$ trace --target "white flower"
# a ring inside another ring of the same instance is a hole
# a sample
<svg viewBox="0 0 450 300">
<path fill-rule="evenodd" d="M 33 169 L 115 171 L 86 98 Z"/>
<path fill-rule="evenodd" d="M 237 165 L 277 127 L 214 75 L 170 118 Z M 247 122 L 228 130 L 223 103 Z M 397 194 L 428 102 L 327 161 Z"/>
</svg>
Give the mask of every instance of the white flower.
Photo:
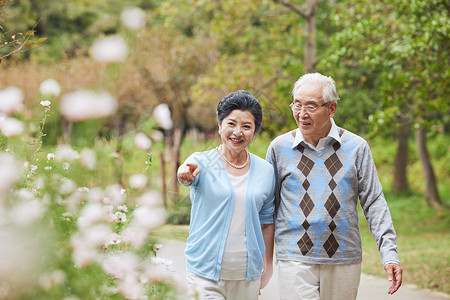
<svg viewBox="0 0 450 300">
<path fill-rule="evenodd" d="M 3 135 L 8 137 L 11 136 L 16 136 L 22 133 L 25 129 L 24 124 L 20 121 L 14 118 L 0 118 L 0 130 L 3 134 Z"/>
<path fill-rule="evenodd" d="M 12 155 L 4 152 L 0 152 L 0 199 L 2 193 L 8 191 L 11 187 L 19 178 L 21 168 L 19 163 L 17 159 Z"/>
<path fill-rule="evenodd" d="M 59 83 L 55 80 L 50 78 L 45 80 L 40 84 L 40 92 L 44 95 L 50 95 L 59 96 L 61 89 Z M 44 106 L 49 106 L 50 104 L 46 105 L 43 105 Z M 41 101 L 41 106 L 42 104 L 42 102 Z"/>
<path fill-rule="evenodd" d="M 163 141 L 164 137 L 164 134 L 160 131 L 156 130 L 152 132 L 151 139 L 156 142 L 160 142 Z"/>
<path fill-rule="evenodd" d="M 147 178 L 145 175 L 141 174 L 135 174 L 131 176 L 129 181 L 131 186 L 132 187 L 138 189 L 144 189 L 147 184 Z"/>
<path fill-rule="evenodd" d="M 55 159 L 55 157 L 56 157 L 54 153 L 49 153 L 48 152 L 47 157 L 48 160 Z"/>
<path fill-rule="evenodd" d="M 134 138 L 134 143 L 136 146 L 137 147 L 142 150 L 148 150 L 150 149 L 152 145 L 152 141 L 143 133 L 137 133 Z"/>
<path fill-rule="evenodd" d="M 83 207 L 81 211 L 80 216 L 78 219 L 78 225 L 81 230 L 87 229 L 91 227 L 91 225 L 101 221 L 104 221 L 108 219 L 107 215 L 104 210 L 102 205 L 97 203 L 93 203 L 95 204 L 89 204 Z"/>
<path fill-rule="evenodd" d="M 105 191 L 105 197 L 102 202 L 106 205 L 110 205 L 114 207 L 121 205 L 124 200 L 124 196 L 121 192 L 121 187 L 118 183 L 114 185 L 108 186 Z"/>
<path fill-rule="evenodd" d="M 59 193 L 63 195 L 66 195 L 72 193 L 77 187 L 76 183 L 72 180 L 67 178 L 61 178 L 61 182 L 59 186 Z"/>
<path fill-rule="evenodd" d="M 160 265 L 166 267 L 170 267 L 173 263 L 174 262 L 161 257 L 151 257 L 151 262 L 157 265 Z"/>
<path fill-rule="evenodd" d="M 147 192 L 139 197 L 138 202 L 140 204 L 143 206 L 150 207 L 156 207 L 159 203 L 160 205 L 160 198 L 161 200 L 160 194 L 156 191 L 152 190 L 152 191 Z"/>
<path fill-rule="evenodd" d="M 38 167 L 39 166 L 34 165 L 30 165 L 30 173 L 33 173 L 31 174 L 35 173 Z"/>
<path fill-rule="evenodd" d="M 66 274 L 61 270 L 55 270 L 53 273 L 49 274 L 45 274 L 40 277 L 39 282 L 40 286 L 46 291 L 48 291 L 54 286 L 62 285 L 65 282 L 66 278 Z"/>
<path fill-rule="evenodd" d="M 70 166 L 71 165 L 67 162 L 64 162 L 62 165 L 64 170 L 68 170 Z"/>
<path fill-rule="evenodd" d="M 123 241 L 128 244 L 132 245 L 133 247 L 138 248 L 142 247 L 145 243 L 145 242 L 149 235 L 148 236 L 148 231 L 143 228 L 142 228 L 137 225 L 132 223 L 130 226 L 126 227 L 122 233 Z"/>
<path fill-rule="evenodd" d="M 27 293 L 33 291 L 38 279 L 38 275 L 45 271 L 44 261 L 42 258 L 46 256 L 43 250 L 49 241 L 42 233 L 39 229 L 27 231 L 13 226 L 0 226 L 0 265 L 1 299 L 16 299 L 27 298 Z"/>
<path fill-rule="evenodd" d="M 69 162 L 73 160 L 78 158 L 79 156 L 78 152 L 71 147 L 71 146 L 67 144 L 64 144 L 57 146 L 55 153 L 55 157 L 57 161 L 64 162 Z"/>
<path fill-rule="evenodd" d="M 86 243 L 90 246 L 92 247 L 96 247 L 103 246 L 107 241 L 110 235 L 113 233 L 111 228 L 109 226 L 102 224 L 94 224 L 96 225 L 89 226 L 88 230 L 83 231 L 83 238 L 85 242 Z"/>
<path fill-rule="evenodd" d="M 141 264 L 139 257 L 135 254 L 130 252 L 126 252 L 120 254 L 107 256 L 102 263 L 102 267 L 105 273 L 109 274 L 115 278 L 122 278 L 129 277 L 135 275 L 137 270 Z"/>
<path fill-rule="evenodd" d="M 72 254 L 72 258 L 75 264 L 75 266 L 80 268 L 88 265 L 93 262 L 96 256 L 96 252 L 93 248 L 88 245 L 79 233 L 74 235 L 71 238 L 71 245 L 73 250 Z"/>
<path fill-rule="evenodd" d="M 53 169 L 52 168 L 51 166 L 50 166 L 46 166 L 44 169 L 48 171 Z"/>
<path fill-rule="evenodd" d="M 22 226 L 26 226 L 31 224 L 36 221 L 42 218 L 46 211 L 46 208 L 42 202 L 37 200 L 33 200 L 31 201 L 27 201 L 16 204 L 10 211 L 11 216 L 15 223 Z"/>
<path fill-rule="evenodd" d="M 138 276 L 128 276 L 123 279 L 124 280 L 119 281 L 119 286 L 121 294 L 127 299 L 146 299 L 144 298 L 145 294 L 145 291 L 143 286 L 138 280 Z"/>
<path fill-rule="evenodd" d="M 79 192 L 83 192 L 87 193 L 91 190 L 87 187 L 79 187 L 78 190 Z"/>
<path fill-rule="evenodd" d="M 117 245 L 121 243 L 121 236 L 118 234 L 113 232 L 108 238 L 107 242 L 105 243 L 105 247 L 108 247 L 110 245 Z"/>
<path fill-rule="evenodd" d="M 87 200 L 91 203 L 98 203 L 102 202 L 105 196 L 104 197 L 104 192 L 101 188 L 97 187 L 95 187 L 89 190 L 87 197 L 86 195 Z"/>
<path fill-rule="evenodd" d="M 136 7 L 129 7 L 131 8 L 126 8 L 121 14 L 121 20 L 127 28 L 132 29 L 139 29 L 145 26 L 146 22 L 146 15 L 145 11 L 140 8 Z"/>
<path fill-rule="evenodd" d="M 97 119 L 106 117 L 114 114 L 118 106 L 117 100 L 107 93 L 97 93 L 86 90 L 79 90 L 77 91 L 63 96 L 61 102 L 61 113 L 70 121 L 76 122 L 91 119 Z"/>
<path fill-rule="evenodd" d="M 167 104 L 163 103 L 157 106 L 153 111 L 153 115 L 156 120 L 161 127 L 166 130 L 168 130 L 172 129 L 173 125 L 171 118 L 171 113 Z"/>
<path fill-rule="evenodd" d="M 4 114 L 9 115 L 15 112 L 19 112 L 23 107 L 22 103 L 24 98 L 24 94 L 23 91 L 16 87 L 9 87 L 2 90 L 0 90 L 0 113 Z"/>
<path fill-rule="evenodd" d="M 116 208 L 120 211 L 124 212 L 128 212 L 128 209 L 126 205 L 121 205 Z"/>
<path fill-rule="evenodd" d="M 81 151 L 79 159 L 82 166 L 89 170 L 94 170 L 96 166 L 96 153 L 94 150 L 86 148 L 85 148 Z"/>
<path fill-rule="evenodd" d="M 40 104 L 41 105 L 44 107 L 48 107 L 46 108 L 50 107 L 51 103 L 49 100 L 44 100 L 46 101 L 41 101 Z"/>
<path fill-rule="evenodd" d="M 125 60 L 128 54 L 128 48 L 126 42 L 120 36 L 116 35 L 112 35 L 112 36 L 96 39 L 90 49 L 90 54 L 94 60 L 107 63 L 112 62 L 120 62 Z"/>
<path fill-rule="evenodd" d="M 133 219 L 134 224 L 139 227 L 149 232 L 164 224 L 165 220 L 165 213 L 163 209 L 159 208 L 153 208 L 142 206 L 136 209 L 133 213 L 134 218 Z"/>
<path fill-rule="evenodd" d="M 66 212 L 62 214 L 62 216 L 65 220 L 69 221 L 68 220 L 73 217 L 73 214 L 70 212 Z"/>
<path fill-rule="evenodd" d="M 114 222 L 126 222 L 127 220 L 126 214 L 122 212 L 116 212 L 114 215 Z"/>
</svg>

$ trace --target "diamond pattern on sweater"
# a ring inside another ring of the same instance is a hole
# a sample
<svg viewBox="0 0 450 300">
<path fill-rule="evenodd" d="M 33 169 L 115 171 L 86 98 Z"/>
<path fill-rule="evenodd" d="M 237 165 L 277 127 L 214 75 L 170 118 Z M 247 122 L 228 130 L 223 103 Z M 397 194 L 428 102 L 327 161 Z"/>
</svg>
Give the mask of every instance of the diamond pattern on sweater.
<svg viewBox="0 0 450 300">
<path fill-rule="evenodd" d="M 310 250 L 313 246 L 312 240 L 311 239 L 306 232 L 302 237 L 297 243 L 298 246 L 303 255 L 306 255 Z"/>
<path fill-rule="evenodd" d="M 337 185 L 335 181 L 333 180 L 335 179 L 331 179 L 331 180 L 328 185 L 329 185 L 330 188 L 333 192 L 334 190 L 335 189 Z"/>
<path fill-rule="evenodd" d="M 327 253 L 330 258 L 334 255 L 339 247 L 339 245 L 336 240 L 336 239 L 332 233 L 327 240 L 323 245 L 323 246 Z"/>
<path fill-rule="evenodd" d="M 303 145 L 299 144 L 296 149 L 301 153 L 303 154 L 305 149 L 305 147 Z"/>
<path fill-rule="evenodd" d="M 326 166 L 331 176 L 335 176 L 336 173 L 341 169 L 343 165 L 336 154 L 337 153 L 333 153 L 325 162 L 325 166 Z"/>
<path fill-rule="evenodd" d="M 307 191 L 310 186 L 310 184 L 308 180 L 306 179 L 305 179 L 302 185 L 303 188 Z"/>
<path fill-rule="evenodd" d="M 314 162 L 310 159 L 303 155 L 297 167 L 304 175 L 306 177 L 308 176 L 314 166 Z"/>
<path fill-rule="evenodd" d="M 302 225 L 305 230 L 306 232 L 310 226 L 310 225 L 306 219 L 305 220 L 302 224 Z"/>
<path fill-rule="evenodd" d="M 307 192 L 303 198 L 300 204 L 300 208 L 301 208 L 305 217 L 308 217 L 309 213 L 310 214 L 314 207 L 314 204 Z"/>
<path fill-rule="evenodd" d="M 295 244 L 302 254 L 318 258 L 330 258 L 337 256 L 343 258 L 345 248 L 344 237 L 349 229 L 349 223 L 345 215 L 346 205 L 345 198 L 351 187 L 350 179 L 348 174 L 351 170 L 352 166 L 348 159 L 354 154 L 356 142 L 352 141 L 348 144 L 342 144 L 336 141 L 331 146 L 332 150 L 322 153 L 316 152 L 311 156 L 310 148 L 301 143 L 291 150 L 296 153 L 297 160 L 291 160 L 292 164 L 288 173 L 290 175 L 285 182 L 287 188 L 298 196 L 293 202 L 294 207 L 299 207 L 301 211 L 297 211 L 287 222 L 293 238 L 290 242 L 291 248 L 291 255 L 295 253 Z M 283 153 L 286 157 L 291 158 L 291 154 Z M 339 135 L 342 136 L 342 130 Z"/>
<path fill-rule="evenodd" d="M 340 206 L 339 202 L 335 196 L 332 192 L 325 204 L 325 208 L 326 208 L 330 216 L 333 218 L 337 213 L 340 208 Z"/>
<path fill-rule="evenodd" d="M 337 226 L 333 220 L 332 220 L 330 224 L 329 225 L 330 230 L 333 232 L 336 228 Z"/>
</svg>

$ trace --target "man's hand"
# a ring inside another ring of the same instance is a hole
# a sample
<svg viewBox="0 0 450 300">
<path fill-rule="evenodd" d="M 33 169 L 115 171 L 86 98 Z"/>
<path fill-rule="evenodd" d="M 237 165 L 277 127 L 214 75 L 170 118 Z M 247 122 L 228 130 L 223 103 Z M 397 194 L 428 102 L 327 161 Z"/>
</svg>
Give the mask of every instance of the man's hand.
<svg viewBox="0 0 450 300">
<path fill-rule="evenodd" d="M 393 263 L 389 263 L 384 266 L 387 273 L 388 281 L 392 282 L 392 284 L 389 288 L 388 290 L 388 294 L 392 295 L 393 294 L 399 289 L 402 283 L 402 269 L 399 264 Z"/>
<path fill-rule="evenodd" d="M 182 165 L 178 168 L 177 175 L 179 181 L 184 184 L 189 185 L 193 183 L 195 177 L 199 174 L 200 170 L 199 166 L 197 164 L 193 163 L 187 163 Z"/>
</svg>

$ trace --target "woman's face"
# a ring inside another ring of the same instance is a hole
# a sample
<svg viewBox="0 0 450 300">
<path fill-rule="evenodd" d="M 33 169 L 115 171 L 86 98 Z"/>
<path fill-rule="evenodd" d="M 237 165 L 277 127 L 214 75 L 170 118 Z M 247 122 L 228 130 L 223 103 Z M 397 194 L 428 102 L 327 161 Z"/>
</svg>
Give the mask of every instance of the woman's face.
<svg viewBox="0 0 450 300">
<path fill-rule="evenodd" d="M 254 137 L 255 133 L 255 124 L 254 117 L 250 111 L 244 111 L 235 109 L 229 115 L 224 118 L 219 126 L 219 130 L 222 142 L 230 151 L 238 153 L 242 151 L 250 144 Z"/>
</svg>

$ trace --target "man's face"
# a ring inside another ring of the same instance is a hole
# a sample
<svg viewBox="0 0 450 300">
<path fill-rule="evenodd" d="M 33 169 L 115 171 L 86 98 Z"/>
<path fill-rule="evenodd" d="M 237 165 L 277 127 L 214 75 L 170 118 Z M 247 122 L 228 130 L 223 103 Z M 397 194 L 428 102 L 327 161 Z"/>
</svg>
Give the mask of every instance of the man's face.
<svg viewBox="0 0 450 300">
<path fill-rule="evenodd" d="M 316 147 L 320 139 L 327 136 L 332 126 L 331 119 L 335 112 L 337 107 L 335 102 L 326 104 L 322 98 L 322 86 L 318 84 L 307 84 L 300 87 L 296 92 L 294 96 L 294 106 L 299 104 L 302 108 L 299 112 L 293 110 L 293 116 L 298 126 L 306 141 Z M 315 109 L 314 113 L 306 111 L 305 107 L 314 107 Z"/>
</svg>

